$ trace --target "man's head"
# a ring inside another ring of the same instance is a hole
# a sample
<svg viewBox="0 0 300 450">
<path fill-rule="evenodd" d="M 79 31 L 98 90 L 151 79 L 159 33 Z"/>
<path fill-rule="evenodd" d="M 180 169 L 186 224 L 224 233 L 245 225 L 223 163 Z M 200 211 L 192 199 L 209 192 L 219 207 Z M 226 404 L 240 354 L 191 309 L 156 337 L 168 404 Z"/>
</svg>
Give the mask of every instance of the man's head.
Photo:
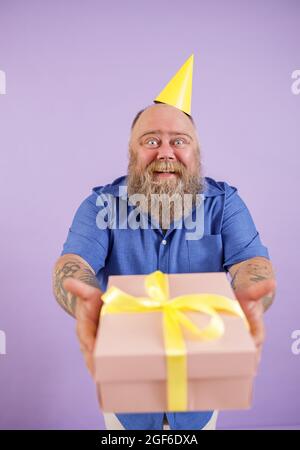
<svg viewBox="0 0 300 450">
<path fill-rule="evenodd" d="M 150 194 L 167 194 L 171 196 L 178 193 L 181 197 L 185 194 L 191 194 L 194 198 L 203 188 L 202 182 L 199 144 L 196 129 L 192 118 L 177 108 L 164 104 L 155 104 L 146 108 L 136 116 L 133 122 L 129 144 L 128 189 L 128 194 L 143 194 L 150 200 Z M 177 218 L 171 213 L 171 219 Z"/>
</svg>

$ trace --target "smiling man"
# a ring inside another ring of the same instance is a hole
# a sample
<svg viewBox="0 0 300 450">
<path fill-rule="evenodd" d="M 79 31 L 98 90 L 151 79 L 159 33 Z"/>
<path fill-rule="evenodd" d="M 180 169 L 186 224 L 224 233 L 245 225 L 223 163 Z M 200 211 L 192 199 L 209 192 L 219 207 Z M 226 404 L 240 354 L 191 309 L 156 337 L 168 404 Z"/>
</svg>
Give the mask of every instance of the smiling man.
<svg viewBox="0 0 300 450">
<path fill-rule="evenodd" d="M 168 229 L 171 222 L 189 214 L 191 210 L 197 203 L 197 197 L 203 190 L 203 181 L 200 169 L 200 155 L 198 137 L 191 117 L 174 107 L 164 104 L 155 104 L 139 112 L 133 122 L 132 131 L 129 145 L 128 196 L 140 194 L 140 208 L 145 212 L 149 212 L 152 217 L 157 220 L 162 228 Z M 182 200 L 188 196 L 191 198 L 190 204 Z M 163 205 L 162 198 L 167 202 Z M 169 201 L 174 198 L 174 202 Z M 159 209 L 158 201 L 161 205 Z M 169 207 L 169 216 L 167 211 Z"/>
<path fill-rule="evenodd" d="M 263 314 L 273 301 L 275 289 L 274 275 L 267 249 L 263 246 L 249 211 L 236 189 L 225 182 L 218 182 L 202 175 L 199 140 L 192 117 L 185 109 L 173 104 L 157 103 L 139 112 L 134 119 L 130 136 L 128 173 L 107 185 L 94 188 L 92 194 L 81 204 L 76 213 L 61 255 L 55 265 L 53 278 L 54 294 L 60 305 L 70 314 L 76 318 L 79 343 L 89 369 L 93 374 L 93 363 L 92 354 L 99 322 L 99 316 L 102 305 L 101 295 L 106 289 L 109 275 L 147 274 L 157 270 L 167 273 L 210 272 L 226 271 L 230 273 L 234 290 L 247 317 L 259 354 L 264 340 Z M 169 427 L 173 429 L 210 429 L 215 427 L 217 411 L 198 411 L 198 412 L 130 414 L 103 414 L 107 429 L 160 429 Z M 135 195 L 139 195 L 139 213 L 152 225 L 148 227 L 99 227 L 99 213 L 103 207 L 102 197 L 113 199 L 117 215 L 125 208 L 127 216 L 132 213 L 133 207 L 131 200 Z M 179 219 L 193 217 L 198 208 L 203 209 L 201 239 L 187 239 L 186 222 Z M 176 199 L 171 202 L 161 203 L 161 195 L 165 200 Z M 182 202 L 187 195 L 190 201 Z M 123 194 L 125 186 L 128 194 Z"/>
</svg>

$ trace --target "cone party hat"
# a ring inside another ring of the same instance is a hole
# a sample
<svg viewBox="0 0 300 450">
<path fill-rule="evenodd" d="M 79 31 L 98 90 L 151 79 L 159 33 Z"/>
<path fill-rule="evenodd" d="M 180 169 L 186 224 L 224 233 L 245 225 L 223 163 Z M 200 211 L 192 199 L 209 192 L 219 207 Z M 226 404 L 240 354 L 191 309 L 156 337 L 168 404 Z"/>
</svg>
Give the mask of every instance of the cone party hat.
<svg viewBox="0 0 300 450">
<path fill-rule="evenodd" d="M 181 110 L 191 116 L 191 106 L 192 84 L 193 67 L 194 55 L 192 54 L 188 59 L 181 67 L 178 71 L 170 81 L 155 99 L 154 102 L 164 103 L 175 107 Z"/>
</svg>

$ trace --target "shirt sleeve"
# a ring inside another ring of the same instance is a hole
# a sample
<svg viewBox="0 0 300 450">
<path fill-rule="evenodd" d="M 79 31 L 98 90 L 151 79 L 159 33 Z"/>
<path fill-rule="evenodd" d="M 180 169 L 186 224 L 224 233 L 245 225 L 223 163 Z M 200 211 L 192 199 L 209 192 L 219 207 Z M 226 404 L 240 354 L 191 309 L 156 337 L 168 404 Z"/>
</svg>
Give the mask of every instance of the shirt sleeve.
<svg viewBox="0 0 300 450">
<path fill-rule="evenodd" d="M 100 229 L 97 225 L 97 215 L 99 211 L 99 208 L 96 204 L 97 194 L 93 193 L 81 203 L 74 216 L 73 221 L 68 233 L 67 238 L 63 246 L 62 255 L 70 253 L 81 256 L 92 267 L 96 274 L 105 265 L 105 261 L 108 253 L 109 239 L 109 232 L 108 228 L 104 229 Z"/>
<path fill-rule="evenodd" d="M 259 256 L 265 257 L 269 259 L 269 254 L 267 248 L 263 245 L 248 208 L 238 194 L 236 188 L 225 183 L 225 202 L 222 225 L 222 237 L 224 253 L 224 262 L 223 267 L 227 272 L 231 265 L 232 265 L 251 258 Z"/>
</svg>

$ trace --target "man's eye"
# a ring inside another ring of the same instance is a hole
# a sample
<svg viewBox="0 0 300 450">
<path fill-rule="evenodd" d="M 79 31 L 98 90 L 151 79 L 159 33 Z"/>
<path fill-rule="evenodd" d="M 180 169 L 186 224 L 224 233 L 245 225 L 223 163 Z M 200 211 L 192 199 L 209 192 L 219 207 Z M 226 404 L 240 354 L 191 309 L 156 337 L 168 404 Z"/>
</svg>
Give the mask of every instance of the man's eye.
<svg viewBox="0 0 300 450">
<path fill-rule="evenodd" d="M 155 139 L 151 138 L 152 139 L 148 139 L 146 142 L 147 145 L 154 146 L 158 144 L 158 143 L 157 139 Z"/>
<path fill-rule="evenodd" d="M 180 146 L 185 144 L 185 143 L 184 139 L 178 138 L 174 141 L 175 145 Z"/>
</svg>

